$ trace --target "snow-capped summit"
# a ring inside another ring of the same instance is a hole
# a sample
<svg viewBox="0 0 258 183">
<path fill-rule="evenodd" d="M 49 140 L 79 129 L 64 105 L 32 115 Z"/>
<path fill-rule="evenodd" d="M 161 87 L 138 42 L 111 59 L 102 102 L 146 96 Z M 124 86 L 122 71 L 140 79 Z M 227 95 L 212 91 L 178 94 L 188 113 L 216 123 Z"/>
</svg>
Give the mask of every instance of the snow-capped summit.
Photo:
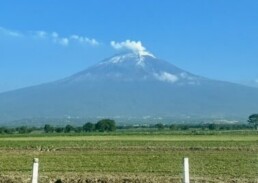
<svg viewBox="0 0 258 183">
<path fill-rule="evenodd" d="M 141 55 L 135 52 L 126 52 L 128 53 L 119 54 L 112 57 L 108 58 L 97 64 L 67 79 L 73 81 L 93 80 L 94 81 L 100 80 L 113 81 L 144 81 L 163 82 L 173 84 L 181 84 L 179 85 L 188 84 L 199 84 L 202 79 L 201 77 L 194 75 L 175 66 L 165 61 L 158 59 L 152 55 L 149 54 Z"/>
<path fill-rule="evenodd" d="M 156 58 L 152 55 L 146 54 L 146 55 L 135 52 L 130 52 L 128 53 L 117 55 L 106 60 L 105 60 L 99 64 L 104 64 L 111 63 L 115 64 L 124 62 L 129 61 L 135 61 L 137 65 L 142 66 L 144 66 L 144 61 L 146 57 L 149 57 Z"/>
</svg>

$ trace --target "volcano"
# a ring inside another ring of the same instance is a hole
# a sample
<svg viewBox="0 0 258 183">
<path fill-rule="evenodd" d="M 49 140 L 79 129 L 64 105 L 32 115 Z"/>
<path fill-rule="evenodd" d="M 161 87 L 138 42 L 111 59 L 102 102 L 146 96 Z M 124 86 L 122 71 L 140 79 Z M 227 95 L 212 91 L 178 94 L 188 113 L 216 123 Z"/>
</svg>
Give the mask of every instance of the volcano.
<svg viewBox="0 0 258 183">
<path fill-rule="evenodd" d="M 245 118 L 250 114 L 258 111 L 258 89 L 228 82 L 211 80 L 191 73 L 177 67 L 150 54 L 143 54 L 131 52 L 127 53 L 119 54 L 104 60 L 89 68 L 66 78 L 53 82 L 25 88 L 0 94 L 0 122 L 7 122 L 21 119 L 38 118 L 62 118 L 66 116 L 71 116 L 81 118 L 89 117 L 91 118 L 102 117 L 141 118 L 148 117 L 173 118 L 188 118 L 193 116 L 203 118 L 239 118 Z"/>
</svg>

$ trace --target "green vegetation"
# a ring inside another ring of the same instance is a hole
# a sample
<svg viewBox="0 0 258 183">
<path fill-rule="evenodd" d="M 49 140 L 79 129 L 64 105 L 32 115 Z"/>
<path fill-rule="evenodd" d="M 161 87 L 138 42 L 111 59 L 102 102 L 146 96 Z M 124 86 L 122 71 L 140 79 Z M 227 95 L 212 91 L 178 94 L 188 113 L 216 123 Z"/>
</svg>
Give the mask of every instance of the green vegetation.
<svg viewBox="0 0 258 183">
<path fill-rule="evenodd" d="M 0 173 L 0 179 L 4 182 L 28 182 L 31 173 L 32 163 L 32 159 L 37 156 L 40 160 L 40 183 L 55 182 L 94 182 L 180 182 L 182 177 L 182 158 L 186 156 L 190 158 L 190 171 L 192 182 L 258 182 L 258 131 L 252 129 L 257 126 L 257 115 L 251 115 L 248 120 L 249 124 L 171 124 L 135 125 L 117 126 L 114 120 L 108 119 L 101 120 L 96 123 L 87 122 L 81 126 L 74 126 L 70 124 L 66 124 L 63 126 L 54 126 L 47 124 L 39 128 L 24 126 L 14 128 L 8 127 L 0 127 Z"/>
<path fill-rule="evenodd" d="M 62 135 L 64 133 L 75 134 L 79 133 L 83 133 L 82 135 L 86 133 L 111 132 L 140 132 L 138 133 L 147 132 L 152 132 L 157 131 L 169 133 L 184 133 L 203 134 L 218 133 L 226 131 L 230 132 L 233 131 L 251 131 L 253 128 L 253 124 L 247 125 L 249 124 L 213 124 L 215 123 L 207 124 L 173 124 L 169 125 L 160 123 L 151 125 L 135 125 L 117 126 L 114 120 L 107 119 L 99 120 L 96 124 L 89 122 L 85 123 L 83 126 L 73 126 L 69 124 L 63 127 L 59 126 L 53 126 L 49 124 L 45 124 L 44 127 L 31 127 L 23 126 L 14 128 L 10 127 L 0 127 L 0 134 L 28 134 L 32 133 L 33 134 L 37 133 L 37 134 L 41 133 L 50 134 L 58 134 Z"/>
<path fill-rule="evenodd" d="M 253 125 L 256 130 L 258 130 L 258 114 L 253 114 L 249 116 L 248 121 L 251 125 Z"/>
<path fill-rule="evenodd" d="M 6 136 L 0 136 L 0 150 L 1 154 L 0 159 L 1 164 L 0 169 L 1 175 L 9 177 L 15 176 L 22 177 L 26 180 L 30 177 L 32 165 L 32 159 L 37 156 L 40 160 L 40 170 L 41 182 L 46 182 L 59 179 L 68 182 L 72 182 L 92 179 L 87 182 L 93 182 L 97 180 L 104 182 L 130 182 L 180 182 L 182 171 L 182 158 L 186 156 L 190 157 L 190 171 L 191 177 L 194 182 L 253 182 L 257 181 L 258 175 L 258 131 L 247 132 L 223 133 L 209 134 L 205 135 L 201 134 L 185 133 L 182 131 L 177 134 L 164 130 L 158 130 L 151 132 L 127 132 L 83 133 L 80 135 L 76 132 L 72 137 L 66 133 L 56 136 L 57 134 L 32 135 Z"/>
<path fill-rule="evenodd" d="M 75 127 L 69 124 L 68 123 L 65 127 L 61 127 L 59 126 L 55 127 L 49 124 L 45 124 L 43 128 L 39 128 L 23 126 L 14 128 L 8 127 L 0 127 L 0 134 L 22 134 L 34 132 L 36 131 L 41 132 L 48 133 L 46 134 L 53 133 L 72 133 L 91 132 L 111 132 L 116 130 L 116 124 L 114 120 L 108 119 L 103 119 L 94 124 L 90 122 L 85 123 L 82 127 Z"/>
<path fill-rule="evenodd" d="M 101 120 L 98 122 L 97 123 L 95 126 L 95 129 L 101 132 L 105 132 L 106 131 L 110 132 L 111 131 L 115 131 L 116 129 L 115 121 L 113 120 L 108 119 L 105 119 Z"/>
</svg>

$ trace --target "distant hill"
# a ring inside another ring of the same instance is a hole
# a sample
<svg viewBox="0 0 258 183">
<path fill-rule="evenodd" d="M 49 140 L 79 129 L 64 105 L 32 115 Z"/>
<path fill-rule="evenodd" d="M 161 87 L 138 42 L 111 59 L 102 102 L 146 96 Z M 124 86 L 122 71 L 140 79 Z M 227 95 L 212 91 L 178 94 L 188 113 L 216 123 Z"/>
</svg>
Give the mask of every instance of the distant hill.
<svg viewBox="0 0 258 183">
<path fill-rule="evenodd" d="M 106 59 L 99 63 L 83 71 L 58 81 L 21 89 L 0 94 L 0 122 L 6 122 L 23 119 L 38 118 L 64 118 L 68 116 L 75 118 L 83 118 L 87 117 L 92 118 L 102 117 L 121 118 L 186 118 L 196 117 L 205 118 L 234 118 L 247 116 L 258 111 L 258 89 L 227 82 L 211 80 L 203 77 L 192 74 L 177 67 L 165 61 L 156 58 L 152 55 L 142 55 L 138 53 L 125 53 Z"/>
</svg>

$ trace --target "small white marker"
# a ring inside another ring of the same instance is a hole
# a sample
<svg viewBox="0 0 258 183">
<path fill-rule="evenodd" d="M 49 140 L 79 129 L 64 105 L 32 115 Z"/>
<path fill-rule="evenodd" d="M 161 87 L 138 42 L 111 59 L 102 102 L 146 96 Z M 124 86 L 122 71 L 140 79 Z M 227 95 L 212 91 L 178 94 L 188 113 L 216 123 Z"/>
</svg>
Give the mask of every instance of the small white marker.
<svg viewBox="0 0 258 183">
<path fill-rule="evenodd" d="M 33 170 L 32 179 L 32 183 L 38 183 L 38 173 L 39 163 L 39 159 L 38 158 L 34 158 L 33 163 Z"/>
<path fill-rule="evenodd" d="M 190 183 L 189 168 L 189 160 L 186 156 L 183 160 L 183 171 L 184 175 L 183 180 L 184 183 Z"/>
</svg>

